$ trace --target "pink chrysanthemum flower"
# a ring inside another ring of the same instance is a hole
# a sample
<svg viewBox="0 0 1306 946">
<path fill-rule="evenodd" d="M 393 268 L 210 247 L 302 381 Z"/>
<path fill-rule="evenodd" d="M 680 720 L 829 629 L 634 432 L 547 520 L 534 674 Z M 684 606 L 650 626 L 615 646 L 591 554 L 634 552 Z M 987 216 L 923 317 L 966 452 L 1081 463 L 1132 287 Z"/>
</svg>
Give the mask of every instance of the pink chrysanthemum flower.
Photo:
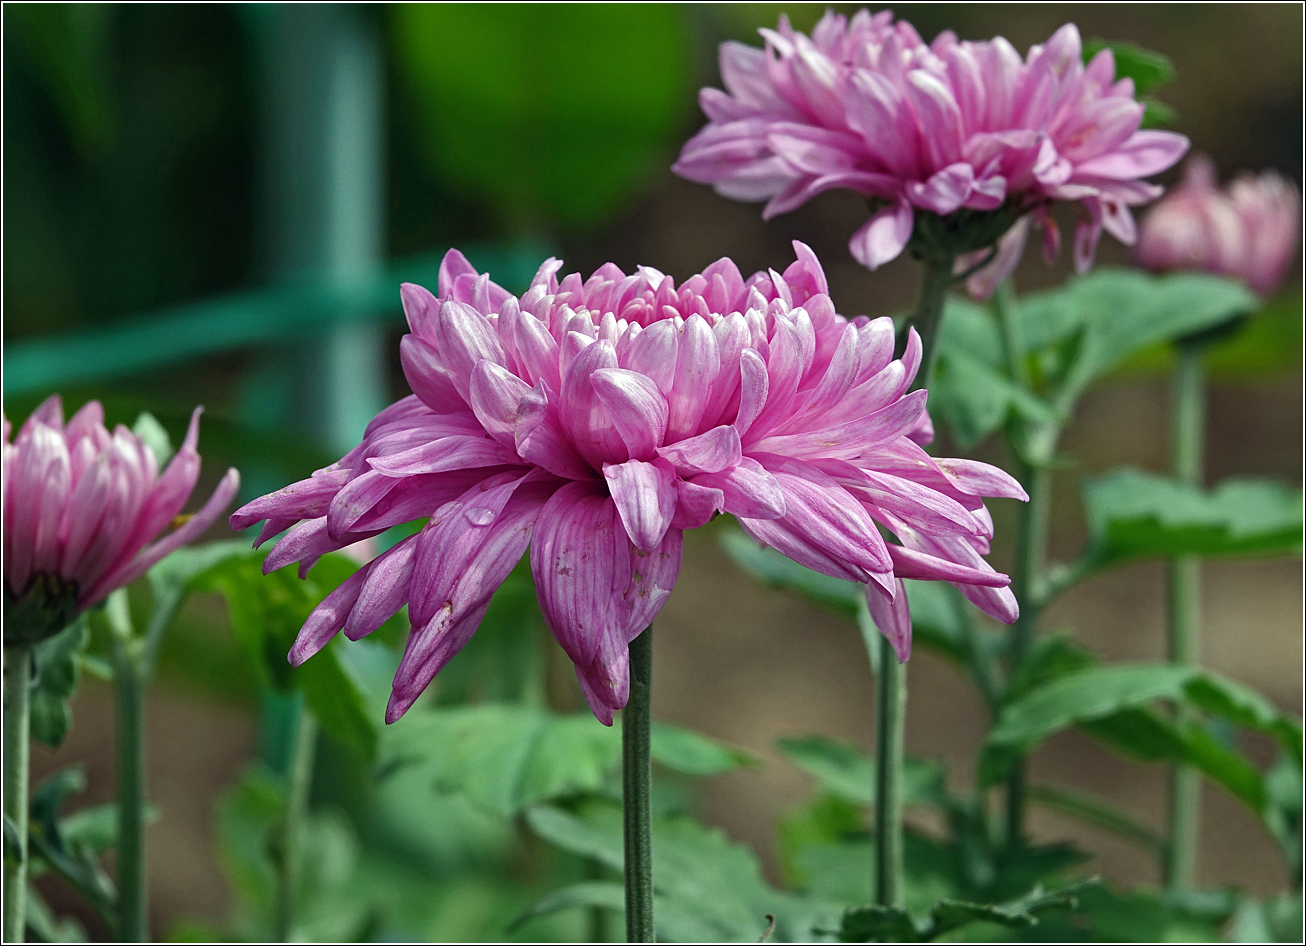
<svg viewBox="0 0 1306 946">
<path fill-rule="evenodd" d="M 1138 130 L 1145 107 L 1135 99 L 1132 79 L 1116 80 L 1112 52 L 1103 49 L 1085 67 L 1077 27 L 1068 24 L 1022 59 L 1006 39 L 963 43 L 949 30 L 927 45 L 909 23 L 862 9 L 850 21 L 830 11 L 806 37 L 782 17 L 776 31 L 764 29 L 765 50 L 729 41 L 720 49 L 720 68 L 726 91 L 703 89 L 699 101 L 710 123 L 686 144 L 673 170 L 690 180 L 713 184 L 722 195 L 743 200 L 767 200 L 764 218 L 791 211 L 819 192 L 844 187 L 865 195 L 881 208 L 853 236 L 849 246 L 856 260 L 873 269 L 897 257 L 910 242 L 928 253 L 931 242 L 946 241 L 947 256 L 989 248 L 1017 219 L 1031 217 L 1045 229 L 1045 254 L 1055 255 L 1060 236 L 1046 209 L 1052 201 L 1076 201 L 1084 210 L 1075 237 L 1075 263 L 1081 272 L 1089 268 L 1102 229 L 1131 245 L 1136 231 L 1129 207 L 1155 198 L 1161 189 L 1140 180 L 1171 167 L 1188 148 L 1187 138 L 1170 132 Z M 996 260 L 1007 270 L 988 277 L 996 285 L 1018 261 L 1026 234 L 1022 227 Z M 947 225 L 931 225 L 929 214 L 951 218 Z"/>
<path fill-rule="evenodd" d="M 307 621 L 289 656 L 298 665 L 340 632 L 357 640 L 407 603 L 412 630 L 394 684 L 386 720 L 397 720 L 476 629 L 494 592 L 530 545 L 532 570 L 544 618 L 571 660 L 593 713 L 606 724 L 628 699 L 628 644 L 657 616 L 681 568 L 682 531 L 703 525 L 718 512 L 732 513 L 752 537 L 825 574 L 864 583 L 873 610 L 905 660 L 911 637 L 901 578 L 937 578 L 954 582 L 979 606 L 1005 622 L 1017 616 L 1007 580 L 983 560 L 993 528 L 981 496 L 1025 497 L 1016 481 L 985 463 L 930 458 L 913 439 L 928 437 L 925 391 L 907 393 L 921 358 L 914 334 L 902 360 L 893 360 L 894 328 L 889 318 L 848 320 L 835 313 L 821 266 L 808 248 L 795 243 L 798 259 L 783 273 L 759 273 L 746 281 L 727 258 L 681 284 L 647 266 L 630 275 L 607 263 L 586 280 L 575 273 L 558 282 L 559 260 L 548 260 L 520 300 L 477 273 L 460 253 L 451 250 L 441 267 L 438 298 L 412 284 L 401 290 L 411 332 L 400 343 L 403 368 L 414 393 L 376 416 L 360 445 L 334 465 L 242 508 L 230 520 L 237 530 L 267 518 L 259 542 L 293 526 L 266 558 L 265 570 L 299 561 L 302 574 L 322 555 L 403 522 L 429 515 L 425 528 L 372 561 L 327 597 Z M 882 527 L 902 544 L 885 542 Z"/>
<path fill-rule="evenodd" d="M 171 552 L 200 536 L 233 500 L 239 485 L 238 471 L 230 468 L 202 509 L 164 537 L 157 536 L 179 516 L 198 479 L 201 460 L 196 449 L 200 408 L 195 409 L 183 444 L 162 474 L 152 448 L 121 424 L 111 434 L 105 427 L 100 402 L 89 401 L 65 426 L 60 398 L 53 395 L 32 413 L 11 445 L 9 420 L 3 421 L 3 511 L 5 638 L 30 643 L 58 632 L 75 616 L 136 579 Z"/>
<path fill-rule="evenodd" d="M 1224 190 L 1219 189 L 1214 166 L 1206 156 L 1195 156 L 1186 163 L 1184 181 L 1154 206 L 1142 220 L 1135 256 L 1140 265 L 1155 272 L 1194 269 L 1242 279 L 1257 294 L 1268 295 L 1277 286 L 1295 255 L 1300 213 L 1298 196 L 1293 184 L 1271 170 L 1256 176 L 1244 172 Z"/>
</svg>

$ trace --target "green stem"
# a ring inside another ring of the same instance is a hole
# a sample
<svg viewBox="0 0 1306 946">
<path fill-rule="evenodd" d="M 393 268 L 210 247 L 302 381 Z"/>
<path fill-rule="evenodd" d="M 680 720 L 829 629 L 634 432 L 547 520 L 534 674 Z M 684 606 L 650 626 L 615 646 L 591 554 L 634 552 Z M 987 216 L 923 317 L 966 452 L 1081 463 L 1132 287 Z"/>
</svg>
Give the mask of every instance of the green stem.
<svg viewBox="0 0 1306 946">
<path fill-rule="evenodd" d="M 7 944 L 24 942 L 28 851 L 27 833 L 29 780 L 31 646 L 23 644 L 5 644 L 3 650 L 3 811 L 16 830 L 17 858 L 11 857 L 9 850 L 5 851 L 3 877 L 3 939 Z M 6 848 L 10 839 L 6 831 Z"/>
<path fill-rule="evenodd" d="M 877 752 L 875 776 L 875 903 L 884 906 L 898 906 L 901 902 L 903 866 L 903 844 L 901 774 L 904 754 L 904 725 L 907 693 L 905 667 L 900 663 L 889 639 L 881 634 L 879 640 L 877 699 Z"/>
<path fill-rule="evenodd" d="M 651 824 L 651 757 L 650 753 L 651 711 L 652 629 L 651 625 L 630 643 L 630 690 L 628 703 L 622 713 L 624 869 L 627 942 L 655 942 L 654 931 Z"/>
<path fill-rule="evenodd" d="M 915 328 L 921 338 L 922 348 L 921 366 L 912 387 L 913 391 L 928 386 L 934 366 L 940 329 L 942 324 L 947 294 L 954 281 L 952 272 L 956 257 L 924 260 L 921 285 L 916 309 L 908 323 L 904 326 L 900 339 L 905 338 L 908 328 Z"/>
<path fill-rule="evenodd" d="M 1178 362 L 1174 378 L 1172 459 L 1174 476 L 1179 482 L 1201 487 L 1203 476 L 1205 386 L 1203 371 L 1204 342 L 1185 338 L 1178 343 Z M 1171 771 L 1168 841 L 1164 861 L 1164 877 L 1167 887 L 1173 890 L 1191 888 L 1194 883 L 1199 841 L 1201 775 L 1191 767 L 1177 764 Z M 1200 661 L 1200 560 L 1193 556 L 1181 556 L 1170 561 L 1168 571 L 1168 659 L 1175 665 L 1196 666 Z M 1178 723 L 1185 724 L 1192 713 L 1181 706 L 1176 709 Z"/>
<path fill-rule="evenodd" d="M 317 739 L 317 725 L 311 711 L 301 704 L 299 711 L 297 731 L 286 789 L 284 814 L 280 830 L 274 937 L 279 942 L 290 942 L 293 934 L 296 893 L 298 888 L 301 864 L 303 825 L 309 802 Z"/>
<path fill-rule="evenodd" d="M 112 652 L 116 706 L 116 767 L 118 826 L 119 830 L 116 856 L 119 923 L 116 937 L 122 942 L 146 942 L 148 938 L 147 919 L 144 828 L 145 764 L 145 741 L 144 734 L 145 688 L 132 642 L 115 634 L 112 638 Z"/>
</svg>

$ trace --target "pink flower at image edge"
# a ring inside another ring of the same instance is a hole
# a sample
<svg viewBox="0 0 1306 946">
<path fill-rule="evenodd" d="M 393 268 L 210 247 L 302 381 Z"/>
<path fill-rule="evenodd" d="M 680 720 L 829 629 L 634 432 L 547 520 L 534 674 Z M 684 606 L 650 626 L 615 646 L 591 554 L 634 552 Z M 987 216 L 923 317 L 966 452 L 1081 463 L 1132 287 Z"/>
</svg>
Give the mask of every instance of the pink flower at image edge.
<svg viewBox="0 0 1306 946">
<path fill-rule="evenodd" d="M 230 518 L 236 530 L 266 519 L 258 543 L 286 531 L 264 562 L 267 572 L 297 561 L 302 575 L 324 554 L 414 519 L 430 517 L 424 528 L 381 555 L 334 590 L 308 618 L 289 656 L 298 665 L 341 631 L 352 640 L 368 634 L 406 604 L 412 629 L 393 686 L 387 721 L 398 719 L 478 627 L 493 593 L 527 550 L 544 619 L 574 664 L 586 700 L 606 725 L 629 697 L 628 644 L 658 615 L 680 572 L 683 532 L 729 512 L 753 538 L 822 573 L 862 583 L 877 620 L 905 660 L 911 643 L 902 578 L 950 580 L 982 609 L 1009 623 L 1018 612 L 1006 578 L 984 561 L 993 527 L 982 496 L 1025 497 L 1017 482 L 998 469 L 974 461 L 930 458 L 919 444 L 931 437 L 924 390 L 907 394 L 922 354 L 914 332 L 904 357 L 895 360 L 893 321 L 836 315 L 821 266 L 807 247 L 795 243 L 798 259 L 784 271 L 744 276 L 725 258 L 680 284 L 649 266 L 628 275 L 613 264 L 558 280 L 559 260 L 546 260 L 526 294 L 513 297 L 452 250 L 441 266 L 438 297 L 407 283 L 401 293 L 411 332 L 400 342 L 401 361 L 413 393 L 376 416 L 359 446 L 331 466 L 245 506 Z"/>
<path fill-rule="evenodd" d="M 234 498 L 239 485 L 239 472 L 229 469 L 203 508 L 166 536 L 158 537 L 180 514 L 197 482 L 200 466 L 197 444 L 200 407 L 193 412 L 184 443 L 161 474 L 152 448 L 121 424 L 111 433 L 104 427 L 102 406 L 96 401 L 89 402 L 64 425 L 62 403 L 56 394 L 41 404 L 25 422 L 11 445 L 9 420 L 4 419 L 3 478 L 4 583 L 8 605 L 22 600 L 42 574 L 63 587 L 71 595 L 72 616 L 100 602 L 117 588 L 130 584 L 168 554 L 200 536 L 221 514 Z"/>
</svg>

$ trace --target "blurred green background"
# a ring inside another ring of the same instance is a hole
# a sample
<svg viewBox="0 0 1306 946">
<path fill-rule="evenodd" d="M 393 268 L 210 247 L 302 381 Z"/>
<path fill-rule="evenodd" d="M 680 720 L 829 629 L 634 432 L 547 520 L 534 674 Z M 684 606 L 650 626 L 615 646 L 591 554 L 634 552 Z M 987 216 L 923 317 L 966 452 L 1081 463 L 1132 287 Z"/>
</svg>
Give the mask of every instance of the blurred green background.
<svg viewBox="0 0 1306 946">
<path fill-rule="evenodd" d="M 550 252 L 584 273 L 611 259 L 626 269 L 643 262 L 681 277 L 727 254 L 746 272 L 788 262 L 794 237 L 811 244 L 825 263 L 840 311 L 877 315 L 902 310 L 914 293 L 916 266 L 904 258 L 872 276 L 850 260 L 845 243 L 866 212 L 855 194 L 827 193 L 798 211 L 763 224 L 758 206 L 735 204 L 669 173 L 678 148 L 701 124 L 696 89 L 717 84 L 716 47 L 726 38 L 758 43 L 755 30 L 787 12 L 798 28 L 810 28 L 822 5 L 495 5 L 315 6 L 4 4 L 4 271 L 5 415 L 18 420 L 54 388 L 71 408 L 94 396 L 121 422 L 148 408 L 178 435 L 193 404 L 207 405 L 201 444 L 208 481 L 239 464 L 249 495 L 305 475 L 349 446 L 377 407 L 408 392 L 398 367 L 400 278 L 431 283 L 443 250 L 458 245 L 508 288 L 520 289 Z M 776 735 L 819 730 L 870 745 L 861 646 L 825 615 L 755 588 L 706 539 L 687 545 L 685 574 L 662 623 L 656 713 L 756 750 L 767 759 Z M 904 4 L 894 8 L 928 38 L 945 28 L 978 40 L 1001 32 L 1022 50 L 1072 20 L 1087 39 L 1129 40 L 1171 57 L 1179 79 L 1157 93 L 1176 112 L 1173 126 L 1214 158 L 1222 173 L 1273 167 L 1302 184 L 1302 8 L 1290 5 L 1042 5 Z M 151 708 L 151 783 L 165 818 L 152 829 L 153 924 L 163 932 L 181 915 L 222 916 L 228 897 L 214 863 L 211 805 L 253 751 L 253 681 L 230 642 L 220 606 L 200 606 L 169 646 L 164 682 Z M 1215 356 L 1208 463 L 1211 479 L 1247 473 L 1301 481 L 1301 266 L 1273 307 Z M 1301 585 L 1296 562 L 1212 564 L 1208 570 L 1208 660 L 1300 713 Z M 1084 466 L 1065 472 L 1052 554 L 1069 554 L 1083 536 L 1073 477 L 1123 462 L 1159 470 L 1166 461 L 1164 355 L 1136 362 L 1087 402 L 1067 445 Z M 1052 615 L 1110 660 L 1161 654 L 1159 570 L 1147 565 L 1118 571 Z M 982 723 L 945 668 L 926 657 L 913 662 L 909 750 L 969 764 Z M 803 792 L 802 777 L 773 765 L 713 782 L 700 802 L 703 815 L 768 853 L 772 816 Z M 1081 781 L 1159 820 L 1163 780 L 1071 737 L 1054 743 L 1035 764 L 1065 782 Z M 1277 882 L 1268 844 L 1240 842 L 1255 830 L 1232 805 L 1210 799 L 1202 880 L 1272 888 Z M 38 754 L 37 768 L 88 758 L 93 798 L 112 793 L 108 693 L 90 683 L 82 697 L 74 735 L 57 756 Z M 1144 858 L 1096 835 L 1101 871 L 1123 881 L 1153 881 Z M 1021 290 L 1065 279 L 1069 255 L 1048 268 L 1032 253 L 1017 276 Z M 1128 252 L 1106 239 L 1098 261 L 1125 262 Z M 1071 828 L 1050 816 L 1037 826 L 1053 837 Z M 797 667 L 788 655 L 798 645 L 810 658 Z M 1000 509 L 998 563 L 1007 553 Z"/>
</svg>

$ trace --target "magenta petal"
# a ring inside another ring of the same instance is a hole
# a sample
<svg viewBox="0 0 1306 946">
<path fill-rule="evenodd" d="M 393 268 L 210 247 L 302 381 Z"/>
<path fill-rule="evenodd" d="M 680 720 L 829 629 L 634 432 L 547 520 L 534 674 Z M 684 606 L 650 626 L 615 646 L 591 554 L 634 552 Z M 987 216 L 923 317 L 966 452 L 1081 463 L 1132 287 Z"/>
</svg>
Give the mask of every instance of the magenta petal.
<svg viewBox="0 0 1306 946">
<path fill-rule="evenodd" d="M 673 527 L 681 530 L 698 528 L 706 524 L 716 513 L 725 511 L 725 499 L 723 490 L 679 479 L 676 484 L 677 492 L 677 506 L 672 522 Z"/>
<path fill-rule="evenodd" d="M 913 212 L 911 206 L 905 199 L 896 204 L 879 211 L 852 236 L 850 243 L 850 250 L 855 259 L 864 266 L 873 270 L 897 257 L 905 247 L 913 229 Z"/>
<path fill-rule="evenodd" d="M 357 640 L 375 631 L 408 601 L 410 594 L 410 582 L 416 548 L 417 536 L 410 536 L 376 558 L 367 566 L 365 579 L 357 595 L 357 599 L 343 626 L 343 632 L 348 639 Z"/>
<path fill-rule="evenodd" d="M 488 437 L 444 437 L 401 452 L 381 457 L 369 458 L 368 463 L 377 473 L 397 478 L 469 468 L 516 464 L 521 461 L 515 451 Z"/>
<path fill-rule="evenodd" d="M 893 647 L 899 663 L 905 663 L 909 659 L 912 640 L 912 631 L 908 597 L 903 580 L 897 579 L 895 592 L 891 599 L 876 583 L 868 583 L 865 588 L 865 595 L 870 615 L 877 628 L 889 641 Z"/>
<path fill-rule="evenodd" d="M 1189 141 L 1185 136 L 1171 132 L 1143 130 L 1136 132 L 1120 146 L 1110 153 L 1084 162 L 1077 167 L 1077 175 L 1085 177 L 1098 177 L 1116 180 L 1131 180 L 1152 175 L 1167 169 L 1179 161 L 1189 148 Z"/>
<path fill-rule="evenodd" d="M 517 452 L 522 459 L 558 476 L 569 479 L 593 479 L 596 473 L 579 455 L 564 431 L 555 406 L 541 388 L 537 388 L 523 398 L 519 406 L 515 435 Z"/>
<path fill-rule="evenodd" d="M 739 432 L 732 426 L 721 425 L 698 435 L 661 448 L 657 451 L 659 456 L 671 463 L 682 476 L 691 476 L 698 473 L 715 473 L 737 465 L 742 457 Z"/>
<path fill-rule="evenodd" d="M 683 548 L 683 531 L 673 526 L 666 533 L 657 547 L 647 553 L 628 546 L 631 564 L 631 578 L 622 595 L 629 609 L 624 638 L 626 645 L 653 622 L 672 592 L 681 567 Z"/>
<path fill-rule="evenodd" d="M 317 471 L 308 479 L 297 482 L 247 503 L 230 516 L 229 522 L 233 531 L 240 531 L 262 520 L 276 518 L 296 520 L 316 518 L 326 513 L 330 502 L 349 478 L 350 471 L 343 469 Z"/>
<path fill-rule="evenodd" d="M 658 546 L 670 525 L 676 506 L 676 475 L 665 461 L 650 463 L 637 460 L 631 460 L 620 464 L 605 464 L 603 472 L 611 495 L 627 534 L 636 548 L 648 553 Z"/>
<path fill-rule="evenodd" d="M 347 622 L 368 574 L 368 568 L 361 568 L 348 577 L 319 603 L 310 614 L 298 634 L 288 654 L 289 663 L 297 667 L 316 654 L 330 642 Z"/>
<path fill-rule="evenodd" d="M 469 403 L 482 427 L 499 442 L 515 449 L 514 431 L 521 401 L 531 390 L 531 386 L 504 367 L 487 359 L 478 363 L 472 374 Z"/>
<path fill-rule="evenodd" d="M 965 203 L 970 194 L 975 175 L 972 166 L 965 162 L 958 162 L 945 167 L 923 183 L 912 183 L 907 186 L 907 193 L 914 205 L 941 215 L 951 214 Z"/>
<path fill-rule="evenodd" d="M 595 371 L 591 377 L 594 390 L 605 407 L 632 458 L 639 460 L 652 460 L 666 433 L 669 409 L 666 398 L 650 378 L 635 371 L 618 368 L 602 368 Z"/>
<path fill-rule="evenodd" d="M 779 483 L 763 465 L 751 457 L 743 457 L 736 466 L 726 471 L 701 474 L 693 478 L 692 482 L 701 487 L 720 491 L 723 498 L 723 510 L 739 517 L 753 519 L 773 519 L 783 516 L 786 508 L 784 496 Z"/>
<path fill-rule="evenodd" d="M 958 489 L 976 496 L 1002 497 L 1028 501 L 1028 496 L 1019 482 L 1000 468 L 979 461 L 957 458 L 938 458 L 933 460 Z"/>
<path fill-rule="evenodd" d="M 1006 587 L 1010 584 L 1010 577 L 993 570 L 968 566 L 901 546 L 890 544 L 888 550 L 893 562 L 893 573 L 900 578 L 923 580 L 939 580 L 999 588 Z"/>
<path fill-rule="evenodd" d="M 437 673 L 465 646 L 479 625 L 489 607 L 489 597 L 457 619 L 451 619 L 448 611 L 442 610 L 425 626 L 410 631 L 404 655 L 396 672 L 385 716 L 386 724 L 392 724 L 402 717 L 418 698 Z"/>
<path fill-rule="evenodd" d="M 472 370 L 481 360 L 489 360 L 501 365 L 505 363 L 505 353 L 488 318 L 466 303 L 447 301 L 441 306 L 436 322 L 433 342 L 451 381 L 463 400 L 468 402 Z"/>
</svg>

